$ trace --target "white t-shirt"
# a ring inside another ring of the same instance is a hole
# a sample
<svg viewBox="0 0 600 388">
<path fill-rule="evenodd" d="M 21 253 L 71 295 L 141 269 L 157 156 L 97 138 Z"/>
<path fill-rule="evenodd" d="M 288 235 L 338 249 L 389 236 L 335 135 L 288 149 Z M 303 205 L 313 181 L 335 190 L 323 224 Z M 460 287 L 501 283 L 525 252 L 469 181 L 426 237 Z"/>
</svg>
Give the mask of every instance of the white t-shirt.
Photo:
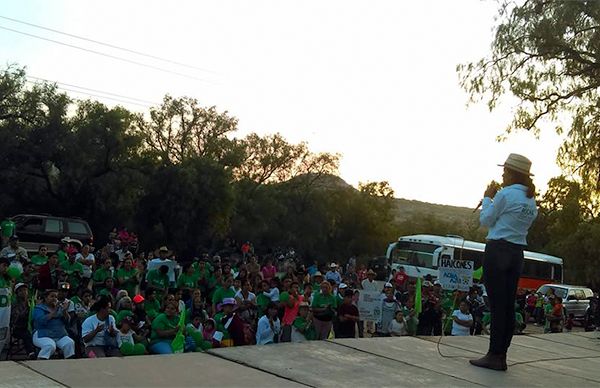
<svg viewBox="0 0 600 388">
<path fill-rule="evenodd" d="M 171 283 L 175 283 L 175 271 L 178 266 L 178 263 L 169 259 L 163 260 L 159 258 L 156 258 L 149 261 L 147 265 L 148 271 L 155 269 L 157 269 L 163 265 L 166 265 L 168 268 L 168 276 Z"/>
<path fill-rule="evenodd" d="M 470 336 L 470 329 L 457 323 L 453 321 L 452 330 L 451 334 L 454 336 Z M 456 317 L 462 321 L 466 321 L 470 320 L 473 321 L 473 316 L 469 313 L 465 314 L 458 310 L 454 310 L 451 317 Z"/>
<path fill-rule="evenodd" d="M 390 323 L 388 329 L 389 333 L 398 336 L 404 336 L 408 334 L 407 331 L 405 319 L 400 322 L 399 322 L 395 319 L 393 319 Z"/>
<path fill-rule="evenodd" d="M 264 315 L 259 319 L 256 334 L 256 345 L 263 345 L 275 342 L 274 341 L 274 336 L 280 333 L 281 326 L 280 321 L 276 316 L 273 324 L 274 330 L 270 326 L 268 315 Z"/>
<path fill-rule="evenodd" d="M 66 300 L 70 301 L 69 302 L 67 309 L 68 314 L 69 313 L 71 313 L 75 312 L 75 306 L 74 302 L 69 299 L 65 299 Z M 59 306 L 63 304 L 61 303 L 64 303 L 64 300 L 62 301 L 58 300 L 58 304 Z M 63 307 L 59 308 L 62 309 L 62 308 Z"/>
<path fill-rule="evenodd" d="M 105 321 L 101 321 L 98 319 L 96 313 L 85 320 L 82 325 L 82 338 L 94 331 L 100 324 L 104 324 L 104 329 L 95 335 L 95 337 L 89 342 L 85 342 L 86 346 L 105 346 L 105 336 L 108 336 L 108 325 L 105 324 Z M 114 330 L 116 330 L 115 320 L 113 316 L 109 315 L 108 317 L 109 325 L 113 327 Z"/>
<path fill-rule="evenodd" d="M 381 289 L 380 288 L 377 283 L 378 282 L 372 281 L 372 282 L 368 279 L 364 279 L 361 283 L 363 290 L 368 291 L 378 291 Z"/>
<path fill-rule="evenodd" d="M 248 297 L 246 299 L 243 295 L 241 290 L 235 294 L 235 298 L 244 301 L 248 301 L 250 302 L 255 300 L 256 298 L 255 294 L 251 292 L 248 293 Z"/>
<path fill-rule="evenodd" d="M 134 331 L 130 329 L 128 333 L 124 334 L 119 330 L 116 337 L 118 347 L 120 348 L 121 347 L 123 343 L 129 343 L 133 345 L 135 344 L 134 337 L 133 338 Z"/>
<path fill-rule="evenodd" d="M 83 271 L 82 276 L 85 278 L 91 278 L 92 274 L 92 267 L 88 265 L 82 263 L 83 265 Z M 95 258 L 93 254 L 89 253 L 85 259 L 82 254 L 78 253 L 76 256 L 76 260 L 77 262 L 81 262 L 84 260 L 90 260 L 95 263 Z"/>
</svg>

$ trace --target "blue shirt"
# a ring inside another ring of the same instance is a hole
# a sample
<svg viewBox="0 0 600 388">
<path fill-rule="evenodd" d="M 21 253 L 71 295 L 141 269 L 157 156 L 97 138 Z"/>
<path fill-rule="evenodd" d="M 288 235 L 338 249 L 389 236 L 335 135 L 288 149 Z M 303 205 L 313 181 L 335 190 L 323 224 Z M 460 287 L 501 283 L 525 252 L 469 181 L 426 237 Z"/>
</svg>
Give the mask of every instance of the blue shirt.
<svg viewBox="0 0 600 388">
<path fill-rule="evenodd" d="M 329 281 L 329 280 L 333 280 L 337 283 L 335 284 L 340 284 L 342 280 L 341 277 L 340 273 L 336 271 L 328 271 L 326 274 L 325 279 Z"/>
<path fill-rule="evenodd" d="M 498 240 L 502 239 L 515 244 L 526 245 L 526 238 L 528 230 L 538 214 L 534 198 L 527 198 L 527 187 L 520 184 L 513 184 L 498 191 L 493 200 L 487 197 L 483 198 L 482 203 L 482 209 L 480 215 L 480 225 L 489 227 L 489 231 L 487 237 L 488 240 Z"/>
<path fill-rule="evenodd" d="M 44 304 L 35 305 L 32 316 L 34 331 L 38 331 L 38 338 L 48 337 L 56 340 L 68 335 L 65 326 L 65 320 L 61 313 L 59 312 L 58 316 L 47 319 L 46 317 L 51 312 L 50 308 Z"/>
</svg>

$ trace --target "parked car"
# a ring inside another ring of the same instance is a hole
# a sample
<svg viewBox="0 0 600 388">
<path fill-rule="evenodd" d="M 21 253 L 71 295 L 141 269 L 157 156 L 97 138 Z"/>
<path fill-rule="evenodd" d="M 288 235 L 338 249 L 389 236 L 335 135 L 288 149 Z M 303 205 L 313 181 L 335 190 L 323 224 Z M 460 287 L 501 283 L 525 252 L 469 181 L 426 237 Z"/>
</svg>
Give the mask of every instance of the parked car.
<svg viewBox="0 0 600 388">
<path fill-rule="evenodd" d="M 592 290 L 586 287 L 561 284 L 544 284 L 536 291 L 544 295 L 551 289 L 555 292 L 553 294 L 562 298 L 566 316 L 572 313 L 576 319 L 582 319 L 584 318 L 591 299 L 594 295 Z"/>
<path fill-rule="evenodd" d="M 93 245 L 93 234 L 89 225 L 85 220 L 78 218 L 69 218 L 44 215 L 20 214 L 12 217 L 11 219 L 15 224 L 15 233 L 19 238 L 19 244 L 29 252 L 37 252 L 39 245 L 46 245 L 50 252 L 57 250 L 60 242 L 64 240 L 78 240 L 83 244 Z"/>
</svg>

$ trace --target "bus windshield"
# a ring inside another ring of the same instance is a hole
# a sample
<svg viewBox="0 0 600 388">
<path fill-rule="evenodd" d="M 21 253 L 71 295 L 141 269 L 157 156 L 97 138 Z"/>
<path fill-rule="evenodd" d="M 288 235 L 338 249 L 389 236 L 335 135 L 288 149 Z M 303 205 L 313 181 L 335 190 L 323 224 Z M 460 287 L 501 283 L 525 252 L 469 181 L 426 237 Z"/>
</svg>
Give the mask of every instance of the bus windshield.
<svg viewBox="0 0 600 388">
<path fill-rule="evenodd" d="M 411 265 L 428 268 L 433 268 L 433 253 L 439 246 L 434 244 L 430 244 L 414 242 L 399 241 L 393 249 L 391 254 L 392 264 Z"/>
</svg>

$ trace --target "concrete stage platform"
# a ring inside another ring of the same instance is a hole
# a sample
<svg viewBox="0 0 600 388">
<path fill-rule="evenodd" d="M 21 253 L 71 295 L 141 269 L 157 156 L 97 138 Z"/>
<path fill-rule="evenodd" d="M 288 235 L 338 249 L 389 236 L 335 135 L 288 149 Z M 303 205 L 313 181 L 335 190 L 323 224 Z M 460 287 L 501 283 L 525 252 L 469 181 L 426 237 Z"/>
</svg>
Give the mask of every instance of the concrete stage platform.
<svg viewBox="0 0 600 388">
<path fill-rule="evenodd" d="M 11 362 L 0 362 L 0 387 L 50 387 L 58 386 L 81 387 L 128 387 L 238 386 L 242 387 L 299 386 L 351 386 L 355 387 L 420 386 L 459 387 L 482 386 L 537 386 L 554 387 L 575 386 L 579 387 L 600 386 L 600 341 L 598 332 L 515 336 L 509 355 L 509 372 L 497 372 L 470 366 L 467 361 L 487 352 L 488 337 L 443 337 L 438 349 L 438 337 L 409 337 L 331 340 L 331 341 L 216 349 L 206 353 L 121 358 Z"/>
</svg>

